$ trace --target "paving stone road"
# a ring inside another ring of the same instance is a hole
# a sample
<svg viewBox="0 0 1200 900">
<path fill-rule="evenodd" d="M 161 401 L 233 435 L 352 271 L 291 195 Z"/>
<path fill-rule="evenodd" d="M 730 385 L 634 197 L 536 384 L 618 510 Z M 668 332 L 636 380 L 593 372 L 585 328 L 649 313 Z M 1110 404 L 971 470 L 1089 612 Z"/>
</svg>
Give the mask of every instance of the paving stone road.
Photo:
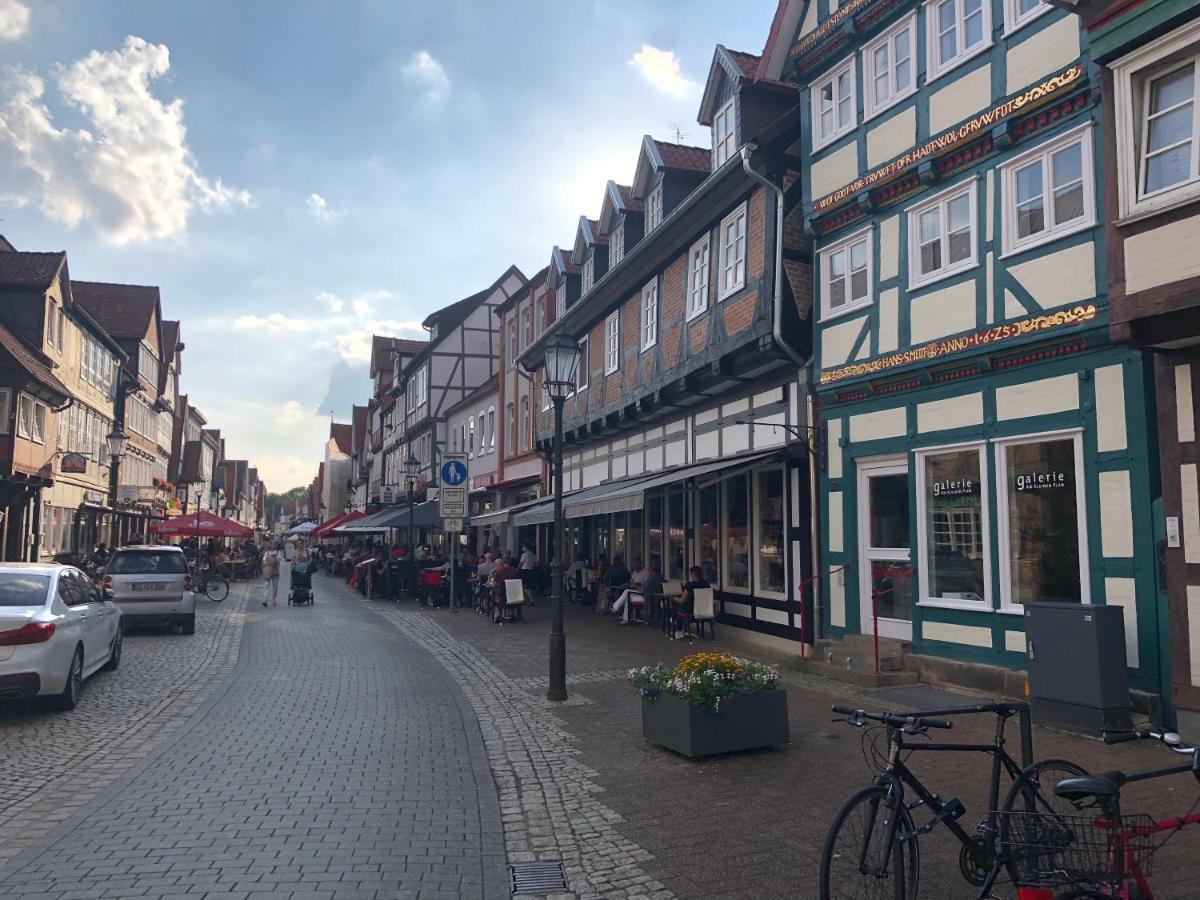
<svg viewBox="0 0 1200 900">
<path fill-rule="evenodd" d="M 323 596 L 314 608 L 248 608 L 238 667 L 205 705 L 147 758 L 46 837 L 0 869 L 0 897 L 18 900 L 117 897 L 202 897 L 229 900 L 263 897 L 321 900 L 351 898 L 500 897 L 508 895 L 497 797 L 473 711 L 451 678 L 420 648 L 351 598 Z M 88 705 L 95 705 L 101 693 L 89 684 Z"/>
</svg>

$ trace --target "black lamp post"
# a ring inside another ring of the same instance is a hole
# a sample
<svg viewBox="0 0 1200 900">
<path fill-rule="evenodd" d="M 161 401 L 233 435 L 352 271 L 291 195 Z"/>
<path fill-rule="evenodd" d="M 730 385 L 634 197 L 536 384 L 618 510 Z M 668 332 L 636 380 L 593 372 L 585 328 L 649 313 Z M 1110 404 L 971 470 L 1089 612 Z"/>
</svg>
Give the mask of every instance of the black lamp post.
<svg viewBox="0 0 1200 900">
<path fill-rule="evenodd" d="M 409 552 L 410 557 L 415 563 L 415 524 L 413 503 L 415 485 L 422 465 L 411 452 L 403 464 L 407 489 L 409 520 L 408 530 Z"/>
<path fill-rule="evenodd" d="M 577 341 L 570 335 L 558 332 L 547 338 L 543 345 L 545 358 L 543 385 L 552 403 L 554 416 L 553 467 L 554 554 L 551 585 L 553 613 L 549 647 L 549 683 L 547 699 L 551 701 L 567 700 L 566 677 L 566 649 L 564 627 L 565 524 L 563 514 L 563 407 L 565 400 L 575 392 L 581 355 Z"/>
<path fill-rule="evenodd" d="M 106 438 L 108 452 L 110 457 L 109 484 L 109 504 L 112 510 L 112 532 L 110 536 L 110 540 L 114 548 L 118 543 L 118 532 L 117 497 L 119 478 L 120 460 L 128 441 L 128 437 L 120 422 L 116 422 L 112 431 Z"/>
</svg>

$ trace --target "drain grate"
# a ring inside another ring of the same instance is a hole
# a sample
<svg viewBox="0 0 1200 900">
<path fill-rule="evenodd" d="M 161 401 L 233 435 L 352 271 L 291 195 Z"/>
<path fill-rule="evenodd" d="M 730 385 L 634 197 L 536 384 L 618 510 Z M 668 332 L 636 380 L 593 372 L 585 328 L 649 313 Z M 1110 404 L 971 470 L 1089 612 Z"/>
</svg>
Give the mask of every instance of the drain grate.
<svg viewBox="0 0 1200 900">
<path fill-rule="evenodd" d="M 544 895 L 567 892 L 567 885 L 562 863 L 517 863 L 509 866 L 511 874 L 513 895 Z"/>
</svg>

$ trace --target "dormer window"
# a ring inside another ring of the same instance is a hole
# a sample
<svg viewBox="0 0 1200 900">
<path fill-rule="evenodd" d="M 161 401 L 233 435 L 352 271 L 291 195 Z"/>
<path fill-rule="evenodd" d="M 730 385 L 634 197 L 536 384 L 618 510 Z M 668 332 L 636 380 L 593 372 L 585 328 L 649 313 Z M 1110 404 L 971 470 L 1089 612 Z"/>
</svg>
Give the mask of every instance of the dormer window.
<svg viewBox="0 0 1200 900">
<path fill-rule="evenodd" d="M 609 236 L 609 250 L 610 268 L 620 262 L 624 254 L 624 220 L 622 219 L 612 230 Z"/>
<path fill-rule="evenodd" d="M 582 275 L 582 290 L 585 294 L 591 288 L 594 283 L 594 255 L 589 255 L 585 260 L 583 264 Z"/>
<path fill-rule="evenodd" d="M 734 100 L 731 98 L 717 113 L 713 121 L 712 129 L 713 151 L 713 170 L 718 169 L 732 156 L 736 148 Z"/>
<path fill-rule="evenodd" d="M 663 201 L 661 181 L 650 193 L 647 197 L 646 204 L 646 230 L 649 231 L 656 227 L 661 223 L 663 216 L 662 199 Z"/>
<path fill-rule="evenodd" d="M 567 296 L 567 284 L 565 278 L 557 287 L 555 294 L 555 315 L 556 319 L 560 319 L 565 315 Z"/>
</svg>

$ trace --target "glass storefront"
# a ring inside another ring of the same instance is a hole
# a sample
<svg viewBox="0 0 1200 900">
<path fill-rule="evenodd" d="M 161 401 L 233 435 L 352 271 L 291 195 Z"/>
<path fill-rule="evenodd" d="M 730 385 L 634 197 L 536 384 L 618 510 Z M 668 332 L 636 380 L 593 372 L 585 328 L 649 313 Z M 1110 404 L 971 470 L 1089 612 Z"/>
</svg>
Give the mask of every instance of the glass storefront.
<svg viewBox="0 0 1200 900">
<path fill-rule="evenodd" d="M 664 498 L 660 496 L 646 498 L 647 531 L 647 551 L 648 561 L 658 573 L 663 573 L 663 553 L 664 543 L 663 514 Z"/>
<path fill-rule="evenodd" d="M 681 489 L 668 493 L 668 559 L 667 578 L 684 580 L 688 566 L 685 562 L 685 498 Z"/>
<path fill-rule="evenodd" d="M 757 569 L 756 584 L 758 592 L 781 595 L 786 592 L 786 573 L 784 535 L 785 522 L 784 505 L 784 473 L 782 469 L 774 468 L 757 471 L 756 476 L 757 526 L 757 544 L 756 553 Z"/>
<path fill-rule="evenodd" d="M 924 596 L 944 600 L 983 601 L 987 595 L 984 543 L 985 514 L 981 446 L 926 453 L 923 458 L 924 511 L 923 522 L 925 537 L 923 585 Z"/>
<path fill-rule="evenodd" d="M 727 589 L 749 591 L 750 573 L 749 565 L 750 553 L 749 504 L 748 475 L 742 474 L 723 481 L 726 512 L 725 541 L 725 585 Z"/>
<path fill-rule="evenodd" d="M 720 505 L 721 486 L 718 482 L 698 489 L 696 538 L 698 563 L 704 572 L 705 579 L 711 584 L 720 584 L 720 534 L 721 528 Z"/>
</svg>

